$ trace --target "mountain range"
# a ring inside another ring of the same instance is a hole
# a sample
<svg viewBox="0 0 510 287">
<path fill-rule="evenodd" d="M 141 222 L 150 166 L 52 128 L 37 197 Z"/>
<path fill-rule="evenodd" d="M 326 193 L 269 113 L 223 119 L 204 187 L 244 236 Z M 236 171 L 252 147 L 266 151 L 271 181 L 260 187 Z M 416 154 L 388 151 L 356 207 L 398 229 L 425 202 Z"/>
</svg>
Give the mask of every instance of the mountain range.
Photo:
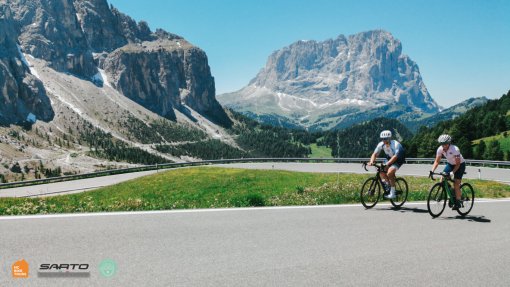
<svg viewBox="0 0 510 287">
<path fill-rule="evenodd" d="M 194 160 L 190 157 L 175 156 L 157 151 L 155 143 L 169 143 L 176 144 L 200 140 L 215 139 L 226 145 L 238 148 L 233 137 L 227 130 L 233 123 L 215 97 L 215 85 L 205 52 L 179 36 L 160 29 L 152 32 L 145 21 L 136 22 L 103 0 L 0 0 L 0 92 L 0 160 L 4 168 L 13 161 L 40 162 L 51 162 L 70 171 L 90 171 L 126 160 L 127 148 L 138 150 L 137 158 L 160 158 L 153 162 Z M 90 153 L 106 147 L 107 143 L 116 147 L 115 156 L 108 160 L 91 157 Z M 100 134 L 106 136 L 108 141 L 99 141 Z M 25 127 L 20 130 L 16 125 Z"/>
<path fill-rule="evenodd" d="M 78 173 L 141 164 L 190 161 L 202 159 L 255 156 L 279 156 L 302 157 L 308 154 L 311 135 L 303 130 L 293 130 L 264 126 L 232 111 L 225 110 L 216 99 L 215 82 L 210 70 L 206 53 L 182 37 L 160 29 L 152 31 L 145 21 L 137 22 L 103 0 L 0 0 L 0 175 L 13 170 L 38 178 L 38 174 Z M 340 129 L 378 117 L 396 118 L 409 125 L 428 118 L 427 124 L 451 115 L 438 113 L 440 108 L 429 95 L 416 64 L 403 54 L 400 42 L 386 31 L 376 30 L 322 42 L 300 41 L 273 53 L 269 58 L 266 66 L 242 91 L 218 96 L 224 104 L 261 121 L 272 125 L 314 130 Z"/>
<path fill-rule="evenodd" d="M 402 44 L 387 31 L 375 30 L 348 36 L 343 35 L 322 42 L 312 41 L 298 41 L 271 54 L 268 59 L 266 65 L 247 86 L 236 92 L 218 95 L 220 103 L 237 111 L 272 124 L 303 127 L 312 130 L 325 130 L 342 128 L 381 116 L 406 120 L 411 120 L 429 116 L 438 112 L 440 108 L 430 95 L 420 74 L 418 66 L 409 56 L 402 54 Z"/>
</svg>

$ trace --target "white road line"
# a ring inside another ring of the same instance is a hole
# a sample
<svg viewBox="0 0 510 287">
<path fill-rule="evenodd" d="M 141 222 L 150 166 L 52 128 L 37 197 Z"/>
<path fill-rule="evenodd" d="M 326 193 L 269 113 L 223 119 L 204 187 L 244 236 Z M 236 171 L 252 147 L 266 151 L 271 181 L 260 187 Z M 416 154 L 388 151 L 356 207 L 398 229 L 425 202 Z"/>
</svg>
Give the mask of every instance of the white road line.
<svg viewBox="0 0 510 287">
<path fill-rule="evenodd" d="M 83 217 L 112 216 L 143 215 L 171 214 L 178 213 L 197 213 L 218 212 L 241 211 L 254 211 L 275 210 L 298 209 L 336 208 L 348 208 L 350 207 L 363 208 L 361 204 L 339 204 L 337 205 L 324 205 L 302 206 L 285 206 L 263 207 L 228 208 L 193 209 L 162 210 L 154 211 L 140 211 L 120 212 L 74 213 L 58 214 L 36 215 L 6 216 L 0 216 L 0 220 L 36 219 L 62 218 Z M 475 200 L 476 204 L 483 203 L 489 203 L 510 202 L 510 198 L 503 199 L 485 199 Z M 427 202 L 422 201 L 418 202 L 408 202 L 403 206 L 416 205 L 425 205 Z M 377 206 L 391 206 L 391 203 L 378 203 Z"/>
</svg>

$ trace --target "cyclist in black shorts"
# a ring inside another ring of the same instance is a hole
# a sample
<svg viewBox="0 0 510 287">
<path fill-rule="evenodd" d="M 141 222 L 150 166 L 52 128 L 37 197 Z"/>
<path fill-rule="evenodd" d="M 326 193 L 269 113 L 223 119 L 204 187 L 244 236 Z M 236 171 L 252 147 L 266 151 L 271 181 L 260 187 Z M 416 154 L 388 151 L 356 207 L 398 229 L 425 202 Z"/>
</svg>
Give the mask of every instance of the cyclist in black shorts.
<svg viewBox="0 0 510 287">
<path fill-rule="evenodd" d="M 385 169 L 386 173 L 381 173 L 381 177 L 385 180 L 390 183 L 390 194 L 384 197 L 389 199 L 393 199 L 396 197 L 395 186 L 396 171 L 404 164 L 405 160 L 405 151 L 403 147 L 400 142 L 391 139 L 392 135 L 391 131 L 385 130 L 380 133 L 380 137 L 382 141 L 378 144 L 371 157 L 370 161 L 367 165 L 373 165 L 377 157 L 383 149 L 386 155 L 385 165 L 386 165 Z"/>
<path fill-rule="evenodd" d="M 443 172 L 448 174 L 453 171 L 454 176 L 455 204 L 454 209 L 458 209 L 461 196 L 460 187 L 461 183 L 465 170 L 465 161 L 458 147 L 451 144 L 452 140 L 451 136 L 447 134 L 443 134 L 438 138 L 439 146 L 436 152 L 436 158 L 431 170 L 431 172 L 434 172 L 441 160 L 443 156 L 446 158 L 447 162 Z"/>
</svg>

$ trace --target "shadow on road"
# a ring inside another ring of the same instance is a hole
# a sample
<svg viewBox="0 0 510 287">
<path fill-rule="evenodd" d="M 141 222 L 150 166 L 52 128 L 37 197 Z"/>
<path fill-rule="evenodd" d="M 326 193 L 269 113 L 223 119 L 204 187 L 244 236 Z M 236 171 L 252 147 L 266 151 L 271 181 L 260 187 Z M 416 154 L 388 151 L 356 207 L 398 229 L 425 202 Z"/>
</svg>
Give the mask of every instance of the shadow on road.
<svg viewBox="0 0 510 287">
<path fill-rule="evenodd" d="M 427 209 L 416 208 L 402 207 L 398 208 L 394 207 L 389 208 L 391 209 L 381 209 L 383 208 L 378 209 L 374 209 L 374 210 L 383 211 L 389 211 L 387 210 L 395 211 L 403 213 L 407 212 L 422 213 L 428 213 Z"/>
<path fill-rule="evenodd" d="M 490 223 L 491 221 L 490 219 L 486 218 L 484 217 L 486 216 L 472 216 L 468 215 L 463 217 L 459 215 L 456 216 L 446 217 L 440 219 L 447 220 L 464 220 L 472 222 L 486 223 Z"/>
<path fill-rule="evenodd" d="M 473 222 L 485 223 L 489 223 L 492 221 L 484 216 L 472 216 L 468 215 L 463 217 L 459 215 L 455 215 L 457 216 L 444 217 L 440 217 L 435 219 L 452 220 L 463 220 Z M 418 213 L 425 213 L 429 214 L 427 209 L 419 208 L 413 207 L 415 208 L 404 207 L 398 208 L 392 207 L 388 210 L 400 212 L 403 213 L 409 212 Z M 375 210 L 382 211 L 389 211 L 387 210 L 389 209 L 375 209 Z"/>
<path fill-rule="evenodd" d="M 427 209 L 417 208 L 411 208 L 407 207 L 395 208 L 395 207 L 390 210 L 401 212 L 403 213 L 406 212 L 423 213 L 428 213 Z"/>
</svg>

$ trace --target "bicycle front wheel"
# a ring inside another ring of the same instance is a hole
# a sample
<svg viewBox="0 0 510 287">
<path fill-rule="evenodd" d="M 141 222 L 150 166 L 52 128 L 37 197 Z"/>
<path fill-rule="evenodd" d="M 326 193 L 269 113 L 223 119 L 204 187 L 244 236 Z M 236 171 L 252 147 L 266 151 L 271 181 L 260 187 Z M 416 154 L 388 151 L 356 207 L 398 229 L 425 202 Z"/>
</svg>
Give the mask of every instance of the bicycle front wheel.
<svg viewBox="0 0 510 287">
<path fill-rule="evenodd" d="M 394 207 L 399 208 L 406 202 L 408 194 L 408 185 L 406 181 L 402 178 L 397 178 L 395 182 L 395 186 L 396 196 L 395 198 L 390 200 L 391 203 Z"/>
<path fill-rule="evenodd" d="M 436 183 L 436 184 L 432 186 L 431 191 L 430 189 L 428 198 L 427 202 L 427 206 L 429 214 L 434 218 L 440 216 L 444 210 L 446 205 L 447 198 L 442 183 Z"/>
<path fill-rule="evenodd" d="M 468 183 L 464 183 L 460 186 L 461 192 L 461 198 L 459 210 L 458 208 L 457 211 L 461 216 L 465 216 L 470 212 L 473 207 L 475 195 L 472 186 Z"/>
<path fill-rule="evenodd" d="M 360 196 L 362 205 L 366 208 L 369 209 L 375 206 L 379 200 L 380 194 L 380 190 L 381 188 L 379 183 L 376 178 L 370 178 L 365 181 L 365 182 L 362 187 Z"/>
</svg>

